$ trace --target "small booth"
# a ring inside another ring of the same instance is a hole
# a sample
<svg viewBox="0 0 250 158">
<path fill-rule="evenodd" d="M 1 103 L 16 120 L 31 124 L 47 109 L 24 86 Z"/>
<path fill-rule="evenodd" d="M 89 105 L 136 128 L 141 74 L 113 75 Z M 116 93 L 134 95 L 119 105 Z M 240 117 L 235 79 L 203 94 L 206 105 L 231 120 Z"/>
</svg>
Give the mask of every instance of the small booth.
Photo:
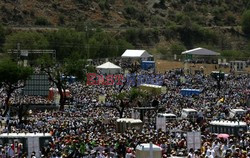
<svg viewBox="0 0 250 158">
<path fill-rule="evenodd" d="M 139 131 L 140 130 L 142 129 L 143 123 L 140 119 L 126 118 L 119 118 L 121 119 L 117 119 L 116 124 L 116 128 L 117 132 L 122 133 L 126 131 L 127 129 L 132 128 L 133 128 Z"/>
<path fill-rule="evenodd" d="M 145 70 L 154 69 L 155 69 L 155 61 L 142 61 L 141 64 L 141 69 Z"/>
<path fill-rule="evenodd" d="M 222 121 L 211 121 L 210 124 L 210 131 L 213 133 L 218 133 L 216 134 L 223 133 L 232 135 L 237 136 L 241 135 L 242 131 L 243 133 L 247 132 L 247 126 L 246 122 L 238 121 L 229 121 L 226 120 Z"/>
<path fill-rule="evenodd" d="M 149 84 L 141 84 L 139 88 L 146 91 L 150 92 L 154 92 L 157 96 L 157 94 L 161 94 L 162 88 L 162 86 L 155 85 Z"/>
<path fill-rule="evenodd" d="M 50 141 L 52 141 L 52 137 L 50 133 L 2 133 L 4 134 L 0 134 L 0 144 L 3 145 L 8 144 L 12 146 L 12 149 L 14 149 L 14 151 L 18 151 L 27 152 L 29 158 L 30 157 L 31 157 L 32 152 L 35 152 L 37 157 L 41 156 L 39 155 L 41 147 L 48 146 Z"/>
<path fill-rule="evenodd" d="M 154 144 L 146 143 L 145 144 L 141 144 L 137 145 L 136 150 L 136 158 L 161 158 L 162 156 L 162 151 L 161 147 L 158 146 Z"/>
<path fill-rule="evenodd" d="M 199 89 L 181 89 L 181 93 L 180 91 L 181 95 L 186 96 L 199 95 L 202 91 Z"/>
<path fill-rule="evenodd" d="M 211 74 L 211 76 L 215 79 L 217 79 L 221 78 L 219 79 L 224 80 L 226 76 L 227 78 L 228 74 L 223 73 L 225 72 L 216 71 L 212 71 Z"/>
<path fill-rule="evenodd" d="M 246 67 L 247 66 L 246 61 L 230 61 L 230 69 L 236 71 L 236 72 L 239 71 L 244 71 Z"/>
<path fill-rule="evenodd" d="M 59 92 L 57 88 L 50 88 L 49 90 L 49 94 L 48 99 L 50 100 L 54 100 L 57 96 L 58 94 L 59 96 Z M 67 97 L 65 98 L 70 98 L 71 97 L 71 93 L 70 92 L 67 88 L 65 91 L 65 94 L 63 94 Z"/>
<path fill-rule="evenodd" d="M 70 83 L 70 84 L 76 82 L 76 77 L 74 76 L 64 76 L 64 74 L 61 78 L 63 79 L 61 80 L 64 80 Z"/>
</svg>

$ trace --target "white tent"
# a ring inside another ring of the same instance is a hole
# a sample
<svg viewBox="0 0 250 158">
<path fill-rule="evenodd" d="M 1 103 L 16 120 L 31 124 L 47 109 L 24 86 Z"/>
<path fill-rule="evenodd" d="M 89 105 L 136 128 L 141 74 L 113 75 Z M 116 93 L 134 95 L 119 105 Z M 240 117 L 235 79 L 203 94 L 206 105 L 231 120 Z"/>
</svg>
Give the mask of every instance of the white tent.
<svg viewBox="0 0 250 158">
<path fill-rule="evenodd" d="M 122 55 L 121 57 L 124 58 L 137 58 L 146 59 L 150 57 L 152 57 L 152 55 L 151 55 L 145 50 L 135 50 L 127 49 Z"/>
<path fill-rule="evenodd" d="M 162 151 L 161 147 L 158 146 L 154 144 L 152 144 L 152 148 L 150 148 L 150 143 L 145 144 L 147 143 L 143 144 L 137 145 L 136 150 L 136 158 L 161 158 L 162 156 Z"/>
<path fill-rule="evenodd" d="M 102 74 L 111 74 L 120 73 L 121 69 L 122 68 L 110 62 L 107 62 L 103 64 L 96 67 L 98 71 L 99 70 L 100 70 Z"/>
<path fill-rule="evenodd" d="M 216 56 L 221 54 L 204 48 L 199 48 L 201 47 L 189 50 L 182 52 L 183 55 L 187 54 L 192 55 L 197 55 L 212 56 Z"/>
</svg>

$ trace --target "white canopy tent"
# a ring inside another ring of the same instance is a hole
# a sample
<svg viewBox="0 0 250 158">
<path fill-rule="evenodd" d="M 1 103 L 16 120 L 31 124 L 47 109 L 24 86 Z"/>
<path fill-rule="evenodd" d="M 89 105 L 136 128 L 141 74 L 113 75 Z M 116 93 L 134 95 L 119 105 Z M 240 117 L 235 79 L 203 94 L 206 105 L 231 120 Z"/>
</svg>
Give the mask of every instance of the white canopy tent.
<svg viewBox="0 0 250 158">
<path fill-rule="evenodd" d="M 103 64 L 96 67 L 96 69 L 101 71 L 102 74 L 113 74 L 120 73 L 121 71 L 121 67 L 118 66 L 110 62 L 107 62 Z"/>
<path fill-rule="evenodd" d="M 135 50 L 127 49 L 122 55 L 121 57 L 124 58 L 132 58 L 137 59 L 139 58 L 143 60 L 148 60 L 146 59 L 153 56 L 151 55 L 145 50 Z"/>
<path fill-rule="evenodd" d="M 199 48 L 201 47 L 189 50 L 182 52 L 183 55 L 187 54 L 190 55 L 196 55 L 211 56 L 217 56 L 221 54 L 204 48 Z"/>
</svg>

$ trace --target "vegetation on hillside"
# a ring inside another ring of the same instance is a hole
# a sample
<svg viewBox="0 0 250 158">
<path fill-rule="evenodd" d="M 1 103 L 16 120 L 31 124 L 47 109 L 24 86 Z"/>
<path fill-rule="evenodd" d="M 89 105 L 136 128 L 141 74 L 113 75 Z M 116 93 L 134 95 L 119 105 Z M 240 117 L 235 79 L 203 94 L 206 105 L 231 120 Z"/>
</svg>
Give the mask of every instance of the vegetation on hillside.
<svg viewBox="0 0 250 158">
<path fill-rule="evenodd" d="M 202 26 L 235 26 L 240 24 L 240 16 L 245 10 L 250 8 L 250 1 L 248 0 L 233 1 L 223 0 L 146 0 L 145 1 L 139 0 L 64 0 L 50 0 L 46 1 L 30 0 L 15 1 L 11 0 L 0 1 L 0 19 L 4 24 L 13 25 L 27 25 L 31 26 L 36 25 L 47 26 L 45 25 L 54 26 L 75 26 L 76 23 L 88 20 L 95 24 L 103 27 L 138 26 L 144 26 L 151 27 L 155 26 L 160 27 L 172 22 L 177 24 L 187 16 L 193 21 Z"/>
<path fill-rule="evenodd" d="M 250 0 L 233 1 L 219 0 L 209 0 L 205 1 L 195 0 L 150 0 L 146 1 L 136 0 L 74 0 L 68 1 L 64 0 L 58 1 L 51 0 L 49 1 L 23 0 L 22 3 L 16 1 L 6 0 L 0 2 L 1 6 L 0 11 L 0 17 L 4 27 L 0 24 L 0 51 L 5 53 L 7 49 L 16 49 L 19 42 L 22 49 L 54 49 L 57 53 L 57 58 L 61 61 L 73 53 L 78 53 L 83 58 L 102 58 L 119 56 L 126 49 L 133 48 L 146 49 L 153 53 L 157 53 L 164 56 L 172 58 L 173 54 L 179 55 L 184 50 L 194 48 L 200 46 L 221 52 L 223 56 L 235 59 L 246 59 L 250 53 L 249 34 L 250 22 L 250 12 L 246 9 L 250 9 Z M 63 27 L 57 31 L 14 31 L 10 29 L 12 25 L 46 26 Z M 39 6 L 44 9 L 37 11 L 33 10 Z"/>
</svg>

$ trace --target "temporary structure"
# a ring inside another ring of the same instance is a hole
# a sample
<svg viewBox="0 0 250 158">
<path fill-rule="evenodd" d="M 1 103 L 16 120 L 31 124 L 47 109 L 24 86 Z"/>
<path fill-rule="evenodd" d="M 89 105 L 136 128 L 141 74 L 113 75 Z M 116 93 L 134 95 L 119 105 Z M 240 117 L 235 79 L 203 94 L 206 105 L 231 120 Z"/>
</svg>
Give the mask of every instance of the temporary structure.
<svg viewBox="0 0 250 158">
<path fill-rule="evenodd" d="M 122 68 L 110 62 L 107 62 L 103 64 L 96 67 L 98 71 L 99 69 L 101 73 L 104 74 L 113 74 L 120 73 L 121 69 Z"/>
<path fill-rule="evenodd" d="M 135 130 L 139 130 L 138 131 L 142 129 L 143 122 L 139 119 L 127 118 L 119 118 L 121 119 L 117 119 L 116 122 L 116 128 L 117 132 L 123 133 L 124 132 L 129 128 L 134 128 Z"/>
<path fill-rule="evenodd" d="M 121 57 L 124 58 L 130 58 L 139 59 L 146 60 L 150 57 L 152 57 L 152 55 L 151 55 L 145 50 L 135 50 L 127 49 L 122 55 Z"/>
<path fill-rule="evenodd" d="M 182 52 L 183 55 L 187 55 L 185 54 L 191 55 L 195 55 L 210 56 L 216 56 L 221 54 L 204 48 L 199 48 L 201 47 L 189 50 Z"/>
<path fill-rule="evenodd" d="M 49 92 L 48 99 L 51 100 L 55 99 L 56 95 L 60 95 L 59 94 L 58 88 L 52 88 L 52 86 L 49 90 Z M 71 96 L 71 92 L 67 89 L 66 89 L 64 94 L 65 96 L 65 97 L 69 98 Z"/>
<path fill-rule="evenodd" d="M 161 147 L 158 146 L 154 144 L 153 143 L 151 148 L 150 145 L 150 143 L 147 143 L 143 144 L 137 145 L 136 150 L 136 158 L 161 158 L 162 156 L 162 151 Z"/>
</svg>

